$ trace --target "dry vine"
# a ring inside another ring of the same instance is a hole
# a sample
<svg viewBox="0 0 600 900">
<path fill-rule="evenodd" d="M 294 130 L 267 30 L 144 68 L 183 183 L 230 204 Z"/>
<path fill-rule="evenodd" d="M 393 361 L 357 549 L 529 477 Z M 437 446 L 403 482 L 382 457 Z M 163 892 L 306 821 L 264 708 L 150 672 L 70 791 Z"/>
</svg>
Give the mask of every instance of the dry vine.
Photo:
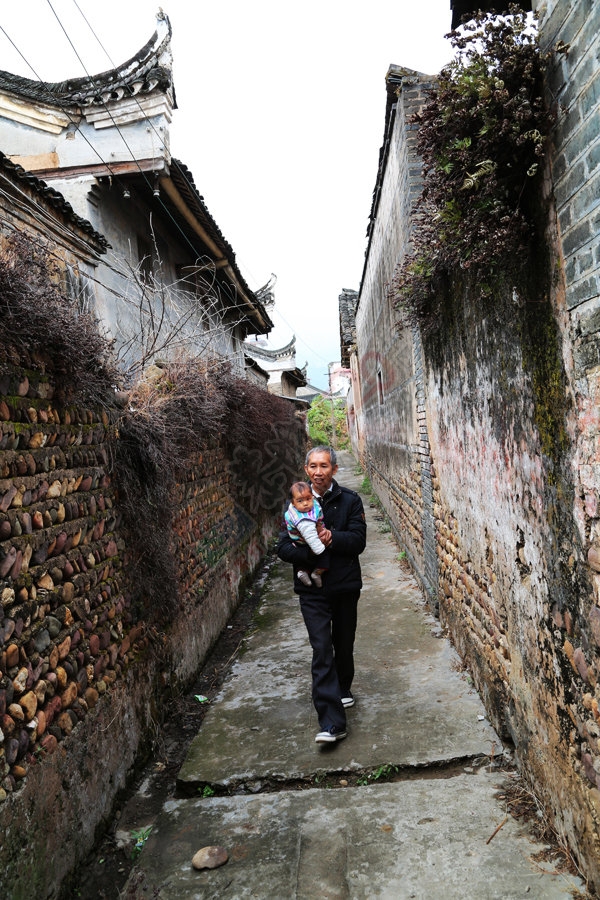
<svg viewBox="0 0 600 900">
<path fill-rule="evenodd" d="M 247 381 L 225 358 L 207 354 L 214 345 L 224 311 L 210 281 L 206 283 L 205 315 L 213 320 L 214 328 L 206 329 L 199 314 L 199 300 L 179 297 L 156 283 L 144 286 L 134 280 L 133 307 L 143 327 L 138 341 L 120 345 L 134 356 L 125 370 L 116 357 L 113 342 L 101 333 L 97 319 L 69 298 L 65 282 L 65 265 L 53 259 L 41 242 L 16 232 L 5 240 L 0 251 L 0 373 L 16 366 L 50 373 L 57 403 L 79 401 L 112 409 L 118 431 L 113 466 L 133 574 L 132 580 L 141 615 L 150 620 L 165 619 L 179 602 L 177 567 L 173 544 L 173 518 L 178 509 L 177 481 L 197 462 L 200 451 L 220 449 L 224 467 L 228 465 L 236 500 L 256 520 L 278 513 L 289 483 L 295 479 L 305 445 L 305 430 L 290 403 Z M 161 351 L 167 359 L 160 367 L 148 365 Z M 127 396 L 116 390 L 136 378 Z"/>
<path fill-rule="evenodd" d="M 97 321 L 92 314 L 82 312 L 68 298 L 64 289 L 64 270 L 57 260 L 53 261 L 44 245 L 20 232 L 13 232 L 3 240 L 0 251 L 0 365 L 9 361 L 33 368 L 37 365 L 51 368 L 57 392 L 54 396 L 66 403 L 78 398 L 84 402 L 105 404 L 114 399 L 114 389 L 123 381 L 113 353 L 111 342 L 100 333 Z"/>
</svg>

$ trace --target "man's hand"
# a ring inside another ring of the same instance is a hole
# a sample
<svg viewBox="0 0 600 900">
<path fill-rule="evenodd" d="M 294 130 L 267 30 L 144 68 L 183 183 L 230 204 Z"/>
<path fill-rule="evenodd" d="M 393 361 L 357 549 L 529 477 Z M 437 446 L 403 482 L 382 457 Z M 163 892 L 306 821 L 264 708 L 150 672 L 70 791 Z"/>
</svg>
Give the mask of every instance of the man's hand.
<svg viewBox="0 0 600 900">
<path fill-rule="evenodd" d="M 326 528 L 323 524 L 317 525 L 317 532 L 318 536 L 325 547 L 329 547 L 332 541 L 332 532 Z"/>
</svg>

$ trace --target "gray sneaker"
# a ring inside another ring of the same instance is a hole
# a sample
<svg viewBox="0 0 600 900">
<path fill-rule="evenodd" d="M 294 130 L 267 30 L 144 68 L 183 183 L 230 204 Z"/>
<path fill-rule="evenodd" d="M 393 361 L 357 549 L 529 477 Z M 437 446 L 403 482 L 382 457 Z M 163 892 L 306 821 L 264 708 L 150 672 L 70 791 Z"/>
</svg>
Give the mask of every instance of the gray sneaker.
<svg viewBox="0 0 600 900">
<path fill-rule="evenodd" d="M 354 707 L 355 703 L 355 699 L 350 691 L 347 691 L 341 698 L 342 705 L 346 708 Z"/>
</svg>

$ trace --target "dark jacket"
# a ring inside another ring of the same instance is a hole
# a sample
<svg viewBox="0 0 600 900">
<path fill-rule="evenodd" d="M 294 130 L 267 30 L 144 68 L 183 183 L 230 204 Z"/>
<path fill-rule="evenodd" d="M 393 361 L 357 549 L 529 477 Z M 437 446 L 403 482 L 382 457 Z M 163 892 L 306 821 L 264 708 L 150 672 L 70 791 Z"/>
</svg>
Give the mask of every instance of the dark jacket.
<svg viewBox="0 0 600 900">
<path fill-rule="evenodd" d="M 356 492 L 341 486 L 333 479 L 332 489 L 321 501 L 325 525 L 332 533 L 332 542 L 329 547 L 329 569 L 323 575 L 323 589 L 304 586 L 296 577 L 298 569 L 306 568 L 311 569 L 318 565 L 319 557 L 313 554 L 306 545 L 300 545 L 289 537 L 287 530 L 280 533 L 276 554 L 283 560 L 292 563 L 294 568 L 294 591 L 299 594 L 316 594 L 335 595 L 360 591 L 362 584 L 359 557 L 366 545 L 366 525 L 363 505 L 360 497 Z"/>
</svg>

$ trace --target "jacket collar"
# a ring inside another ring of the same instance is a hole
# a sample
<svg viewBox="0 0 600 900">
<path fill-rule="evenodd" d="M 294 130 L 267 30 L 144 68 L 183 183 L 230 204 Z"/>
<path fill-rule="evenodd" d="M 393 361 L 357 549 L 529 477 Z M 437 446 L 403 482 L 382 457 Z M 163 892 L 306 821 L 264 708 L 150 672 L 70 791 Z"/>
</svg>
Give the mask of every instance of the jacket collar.
<svg viewBox="0 0 600 900">
<path fill-rule="evenodd" d="M 336 480 L 332 478 L 331 486 L 322 497 L 315 493 L 313 488 L 313 494 L 321 503 L 325 503 L 335 496 L 339 493 L 341 493 L 341 489 Z"/>
</svg>

